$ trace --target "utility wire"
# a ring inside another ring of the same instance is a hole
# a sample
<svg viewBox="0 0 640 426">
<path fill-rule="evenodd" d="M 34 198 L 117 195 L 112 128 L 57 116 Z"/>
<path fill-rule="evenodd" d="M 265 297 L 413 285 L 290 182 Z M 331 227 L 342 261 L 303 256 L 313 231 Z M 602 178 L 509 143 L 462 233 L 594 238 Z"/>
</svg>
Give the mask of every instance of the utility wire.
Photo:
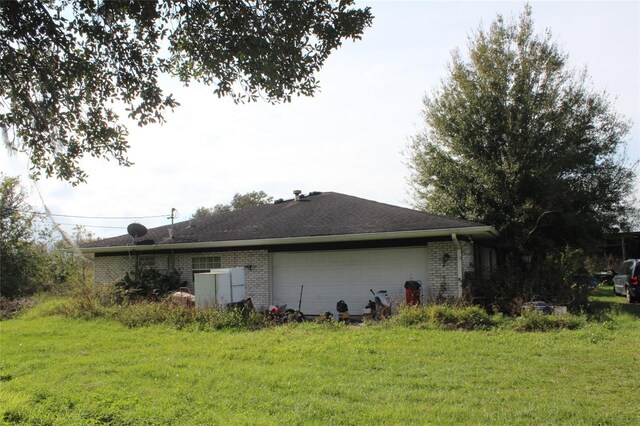
<svg viewBox="0 0 640 426">
<path fill-rule="evenodd" d="M 92 228 L 98 228 L 119 229 L 123 229 L 123 227 L 121 226 L 113 226 L 93 225 L 82 224 L 68 223 L 58 223 L 58 225 L 65 226 L 78 226 Z"/>
<path fill-rule="evenodd" d="M 125 219 L 131 220 L 136 219 L 140 219 L 159 218 L 164 217 L 167 215 L 139 216 L 123 216 L 119 217 L 113 216 L 89 216 L 71 215 L 61 214 L 42 212 L 23 210 L 18 210 L 19 212 L 24 213 L 28 213 L 38 215 L 47 216 L 66 217 L 71 218 L 94 219 L 126 220 Z"/>
<path fill-rule="evenodd" d="M 75 226 L 91 228 L 101 228 L 118 229 L 122 229 L 125 227 L 123 226 L 117 226 L 99 225 L 95 225 L 80 223 L 58 223 L 58 225 L 65 226 Z M 43 222 L 48 223 L 50 222 L 50 219 L 44 216 L 35 218 Z"/>
</svg>

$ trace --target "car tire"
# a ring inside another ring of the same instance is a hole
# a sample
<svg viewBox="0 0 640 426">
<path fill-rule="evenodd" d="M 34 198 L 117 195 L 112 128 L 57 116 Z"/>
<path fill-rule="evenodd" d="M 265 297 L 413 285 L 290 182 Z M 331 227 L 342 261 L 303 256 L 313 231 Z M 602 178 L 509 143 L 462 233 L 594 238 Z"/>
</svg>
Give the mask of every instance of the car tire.
<svg viewBox="0 0 640 426">
<path fill-rule="evenodd" d="M 626 298 L 627 302 L 631 304 L 636 302 L 636 298 L 632 296 L 630 291 L 628 287 L 627 286 L 626 293 Z"/>
<path fill-rule="evenodd" d="M 616 291 L 615 285 L 613 285 L 613 292 L 614 296 L 618 296 L 618 293 Z"/>
</svg>

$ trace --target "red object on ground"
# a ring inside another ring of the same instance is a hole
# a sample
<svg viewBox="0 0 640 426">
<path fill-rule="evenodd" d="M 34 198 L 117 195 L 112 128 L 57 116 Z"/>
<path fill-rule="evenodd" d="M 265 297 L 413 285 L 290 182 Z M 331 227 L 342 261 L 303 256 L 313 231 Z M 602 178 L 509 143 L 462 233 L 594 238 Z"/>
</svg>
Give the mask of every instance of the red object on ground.
<svg viewBox="0 0 640 426">
<path fill-rule="evenodd" d="M 415 306 L 421 304 L 421 291 L 422 285 L 420 281 L 410 280 L 405 282 L 404 287 L 406 291 L 406 304 L 410 306 Z"/>
<path fill-rule="evenodd" d="M 412 306 L 420 305 L 421 302 L 420 297 L 420 289 L 407 289 L 405 290 L 406 296 L 406 304 Z"/>
</svg>

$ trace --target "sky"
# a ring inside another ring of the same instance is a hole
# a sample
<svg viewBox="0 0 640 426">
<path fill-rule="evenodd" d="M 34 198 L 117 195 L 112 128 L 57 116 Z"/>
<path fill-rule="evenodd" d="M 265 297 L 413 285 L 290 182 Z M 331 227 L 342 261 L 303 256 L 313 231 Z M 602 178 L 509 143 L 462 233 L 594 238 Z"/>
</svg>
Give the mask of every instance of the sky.
<svg viewBox="0 0 640 426">
<path fill-rule="evenodd" d="M 290 104 L 271 105 L 264 103 L 236 105 L 229 99 L 218 99 L 208 87 L 193 85 L 186 87 L 171 79 L 162 79 L 163 90 L 173 93 L 182 106 L 164 116 L 168 123 L 143 127 L 129 126 L 129 159 L 136 163 L 128 169 L 103 160 L 87 159 L 81 163 L 89 175 L 87 183 L 75 187 L 58 180 L 41 178 L 37 186 L 50 211 L 60 215 L 55 218 L 67 232 L 79 223 L 101 238 L 125 234 L 128 223 L 137 222 L 152 227 L 168 224 L 172 207 L 178 211 L 177 221 L 187 220 L 198 207 L 229 203 L 234 194 L 260 190 L 276 198 L 293 198 L 292 191 L 333 191 L 400 206 L 411 207 L 405 152 L 409 139 L 423 129 L 421 114 L 423 96 L 436 88 L 445 76 L 452 49 L 465 53 L 469 36 L 479 27 L 487 28 L 499 13 L 506 18 L 517 17 L 524 8 L 524 2 L 359 1 L 357 6 L 371 6 L 375 19 L 358 42 L 347 41 L 329 57 L 319 75 L 321 90 L 312 98 L 295 97 Z M 606 91 L 614 109 L 634 123 L 628 136 L 627 155 L 630 161 L 640 161 L 640 2 L 530 1 L 537 33 L 549 28 L 555 40 L 569 56 L 569 66 L 578 70 L 586 67 L 595 91 Z M 11 176 L 21 176 L 33 209 L 41 212 L 44 208 L 33 183 L 28 180 L 28 158 L 1 151 L 0 171 Z M 121 217 L 125 219 L 102 219 L 106 217 Z"/>
</svg>

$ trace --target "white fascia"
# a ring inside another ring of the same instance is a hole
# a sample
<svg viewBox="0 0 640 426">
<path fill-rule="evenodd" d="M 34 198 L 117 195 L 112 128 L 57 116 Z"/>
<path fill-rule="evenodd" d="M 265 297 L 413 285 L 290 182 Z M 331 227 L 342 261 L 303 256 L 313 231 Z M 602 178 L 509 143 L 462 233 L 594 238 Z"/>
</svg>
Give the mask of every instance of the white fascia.
<svg viewBox="0 0 640 426">
<path fill-rule="evenodd" d="M 475 226 L 477 227 L 454 228 L 430 230 L 404 231 L 376 233 L 296 237 L 222 241 L 187 243 L 140 245 L 133 245 L 87 248 L 82 248 L 81 251 L 85 253 L 104 253 L 128 251 L 144 251 L 190 249 L 216 248 L 255 247 L 290 244 L 327 243 L 338 242 L 385 240 L 397 239 L 450 237 L 454 233 L 463 237 L 474 237 L 474 239 L 493 238 L 498 237 L 498 232 L 490 226 Z"/>
</svg>

